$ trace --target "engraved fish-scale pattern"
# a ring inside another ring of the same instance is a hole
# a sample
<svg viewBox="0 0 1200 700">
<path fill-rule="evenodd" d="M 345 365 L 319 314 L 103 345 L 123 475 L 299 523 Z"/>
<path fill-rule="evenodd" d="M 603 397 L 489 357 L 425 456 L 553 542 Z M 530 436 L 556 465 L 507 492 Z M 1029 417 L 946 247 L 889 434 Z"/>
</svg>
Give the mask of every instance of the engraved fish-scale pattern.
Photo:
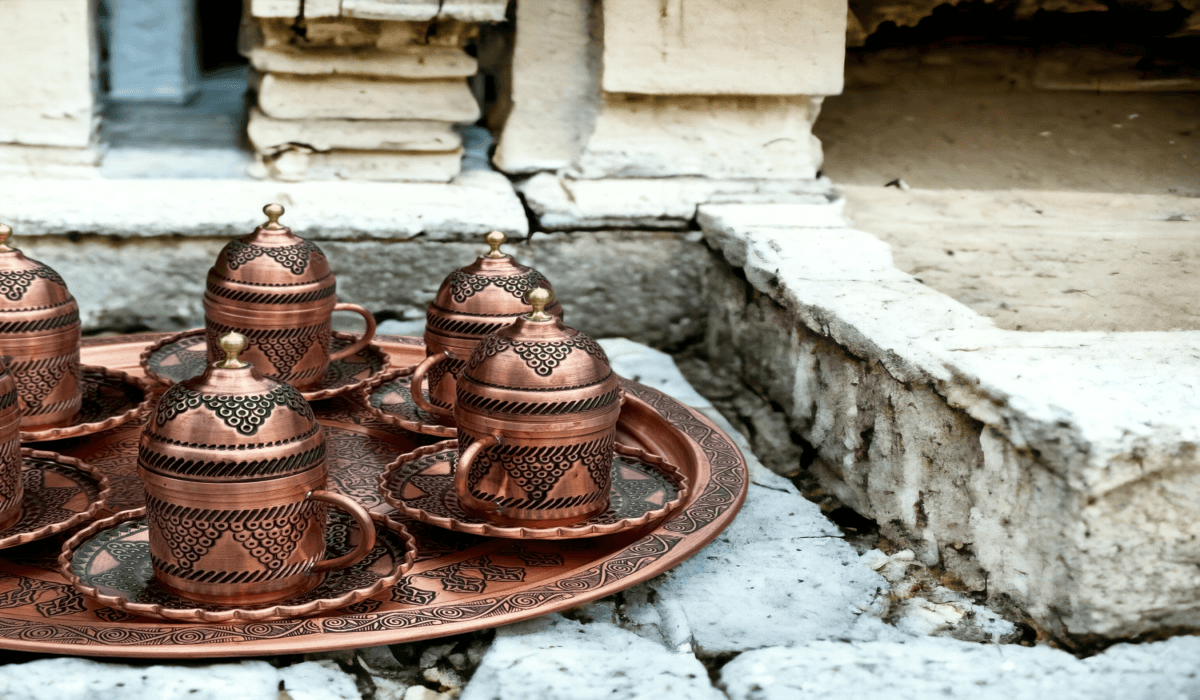
<svg viewBox="0 0 1200 700">
<path fill-rule="evenodd" d="M 68 375 L 73 375 L 78 384 L 81 378 L 81 365 L 78 352 L 57 357 L 28 361 L 11 362 L 9 366 L 16 380 L 18 391 L 25 415 L 47 413 L 57 409 L 57 405 L 49 406 L 44 405 L 45 400 L 54 393 Z"/>
<path fill-rule="evenodd" d="M 486 359 L 510 349 L 525 362 L 526 366 L 540 376 L 550 376 L 574 349 L 579 349 L 607 363 L 608 359 L 601 346 L 585 334 L 580 333 L 570 340 L 533 343 L 513 341 L 509 338 L 494 334 L 485 338 L 472 354 L 468 364 L 468 369 L 473 369 Z"/>
<path fill-rule="evenodd" d="M 482 500 L 498 502 L 506 506 L 537 509 L 564 507 L 560 499 L 546 500 L 547 495 L 569 470 L 578 464 L 587 470 L 597 488 L 594 493 L 583 496 L 579 503 L 591 502 L 604 495 L 608 483 L 613 454 L 614 436 L 610 435 L 585 443 L 565 446 L 539 447 L 515 445 L 501 445 L 481 451 L 473 462 L 468 478 L 468 488 L 473 496 Z M 526 493 L 526 498 L 498 500 L 494 495 L 479 490 L 477 486 L 486 474 L 497 468 L 502 469 Z M 460 431 L 459 442 L 460 454 L 474 440 Z"/>
<path fill-rule="evenodd" d="M 178 383 L 170 388 L 159 401 L 155 418 L 155 426 L 160 427 L 183 413 L 203 406 L 211 411 L 229 427 L 244 435 L 254 435 L 277 406 L 283 406 L 299 413 L 310 420 L 315 420 L 311 407 L 299 392 L 289 385 L 281 384 L 264 395 L 214 395 L 198 393 Z"/>
<path fill-rule="evenodd" d="M 39 266 L 32 269 L 0 271 L 0 294 L 11 301 L 19 301 L 26 293 L 34 281 L 39 278 L 46 279 L 65 288 L 67 284 L 55 271 L 43 265 Z"/>
<path fill-rule="evenodd" d="M 199 576 L 208 573 L 194 568 L 226 532 L 270 572 L 283 573 L 287 562 L 313 522 L 324 521 L 327 506 L 317 501 L 303 501 L 269 508 L 246 510 L 216 510 L 184 507 L 167 503 L 147 494 L 146 503 L 151 524 L 163 534 L 162 539 L 175 560 L 174 571 L 195 571 Z"/>
<path fill-rule="evenodd" d="M 308 352 L 312 346 L 330 337 L 331 322 L 300 328 L 261 330 L 251 330 L 236 328 L 210 321 L 206 324 L 206 334 L 209 347 L 219 348 L 219 338 L 228 332 L 235 331 L 245 335 L 253 347 L 264 353 L 273 367 L 272 375 L 277 375 L 284 379 L 299 379 L 307 377 L 321 368 L 296 374 L 293 369 Z"/>
<path fill-rule="evenodd" d="M 516 298 L 523 300 L 526 293 L 539 286 L 545 279 L 541 274 L 533 270 L 517 275 L 501 277 L 490 277 L 456 270 L 448 276 L 449 287 L 452 298 L 459 303 L 464 302 L 490 285 L 494 285 L 504 290 Z"/>
<path fill-rule="evenodd" d="M 264 255 L 270 257 L 297 276 L 303 274 L 310 262 L 310 257 L 315 254 L 323 257 L 323 253 L 312 241 L 303 241 L 295 245 L 278 247 L 270 247 L 247 243 L 235 239 L 226 246 L 226 261 L 229 269 L 234 270 L 247 263 Z"/>
<path fill-rule="evenodd" d="M 449 374 L 453 377 L 457 378 L 465 366 L 465 361 L 451 357 L 435 365 L 429 370 L 427 386 L 429 386 L 430 402 L 448 409 L 449 405 L 433 396 L 433 389 L 438 386 L 446 375 Z"/>
</svg>

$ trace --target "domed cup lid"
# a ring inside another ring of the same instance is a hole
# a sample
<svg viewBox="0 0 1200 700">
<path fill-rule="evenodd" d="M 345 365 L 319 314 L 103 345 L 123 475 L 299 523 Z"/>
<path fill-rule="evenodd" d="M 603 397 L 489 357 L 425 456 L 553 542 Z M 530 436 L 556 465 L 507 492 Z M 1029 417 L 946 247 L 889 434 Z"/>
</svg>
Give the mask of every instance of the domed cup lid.
<svg viewBox="0 0 1200 700">
<path fill-rule="evenodd" d="M 227 280 L 276 287 L 311 284 L 328 278 L 331 273 L 327 259 L 317 245 L 293 233 L 291 229 L 279 223 L 279 218 L 286 212 L 280 204 L 268 204 L 262 209 L 268 218 L 267 222 L 257 227 L 253 233 L 232 240 L 221 251 L 209 273 Z"/>
<path fill-rule="evenodd" d="M 75 302 L 64 281 L 55 270 L 36 260 L 26 257 L 20 250 L 8 245 L 13 230 L 7 225 L 0 223 L 0 312 L 39 309 Z"/>
<path fill-rule="evenodd" d="M 263 376 L 251 364 L 237 358 L 247 345 L 247 338 L 237 333 L 227 333 L 219 339 L 225 358 L 209 365 L 203 374 L 172 386 L 162 397 L 152 423 L 148 428 L 149 439 L 189 445 L 205 445 L 224 452 L 253 448 L 272 447 L 286 452 L 288 444 L 311 438 L 320 429 L 310 405 L 297 390 L 288 384 Z"/>
<path fill-rule="evenodd" d="M 539 288 L 553 291 L 549 281 L 536 270 L 518 263 L 509 255 L 499 250 L 507 240 L 506 234 L 493 230 L 485 239 L 491 250 L 477 258 L 475 262 L 451 272 L 438 290 L 433 306 L 447 312 L 489 316 L 514 316 L 530 310 L 525 298 L 528 293 Z M 552 313 L 557 309 L 560 316 L 560 308 L 555 301 L 550 308 Z"/>
<path fill-rule="evenodd" d="M 552 388 L 561 389 L 596 384 L 609 378 L 612 372 L 607 356 L 599 344 L 586 334 L 563 324 L 561 319 L 545 310 L 554 300 L 552 291 L 539 288 L 528 293 L 528 301 L 534 310 L 521 316 L 513 323 L 485 337 L 476 348 L 469 359 L 465 372 L 471 379 L 497 386 L 521 389 L 534 388 Z"/>
</svg>

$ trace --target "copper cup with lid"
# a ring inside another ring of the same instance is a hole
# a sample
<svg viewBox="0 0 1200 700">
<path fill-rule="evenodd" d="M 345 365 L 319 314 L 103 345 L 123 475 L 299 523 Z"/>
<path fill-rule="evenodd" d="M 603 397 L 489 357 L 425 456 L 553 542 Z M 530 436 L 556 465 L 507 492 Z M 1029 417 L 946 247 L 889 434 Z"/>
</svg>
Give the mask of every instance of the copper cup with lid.
<svg viewBox="0 0 1200 700">
<path fill-rule="evenodd" d="M 246 338 L 232 332 L 219 339 L 226 359 L 211 364 L 202 375 L 172 386 L 161 398 L 155 414 L 142 431 L 138 454 L 138 472 L 145 487 L 152 566 L 159 583 L 174 593 L 196 601 L 217 604 L 259 604 L 280 600 L 308 591 L 321 583 L 325 572 L 352 566 L 366 556 L 375 544 L 375 528 L 370 514 L 353 499 L 327 490 L 326 438 L 309 405 L 295 387 L 266 377 L 237 357 L 246 347 Z M 353 552 L 325 561 L 327 507 L 331 506 L 349 513 L 363 534 Z"/>
<path fill-rule="evenodd" d="M 23 464 L 20 442 L 20 431 L 21 417 L 16 384 L 6 365 L 0 360 L 0 532 L 16 523 L 22 516 L 23 482 L 22 476 Z"/>
<path fill-rule="evenodd" d="M 499 250 L 508 239 L 502 232 L 492 231 L 485 239 L 491 249 L 471 264 L 451 272 L 443 282 L 427 311 L 427 321 L 424 335 L 427 357 L 414 371 L 411 384 L 414 402 L 422 409 L 444 422 L 453 421 L 453 409 L 456 393 L 456 379 L 475 348 L 484 337 L 510 324 L 531 309 L 525 295 L 536 289 L 552 290 L 551 284 L 536 270 L 519 264 L 509 255 Z M 562 318 L 562 306 L 555 300 L 544 310 L 550 314 Z M 423 384 L 428 376 L 428 400 Z"/>
<path fill-rule="evenodd" d="M 269 220 L 250 234 L 227 243 L 208 274 L 204 300 L 208 361 L 220 359 L 219 337 L 233 331 L 249 339 L 244 358 L 254 364 L 264 375 L 284 381 L 301 390 L 317 387 L 324 378 L 331 362 L 355 354 L 367 346 L 374 337 L 376 323 L 370 311 L 358 305 L 337 302 L 335 279 L 324 255 L 317 245 L 296 235 L 278 221 L 285 211 L 281 205 L 271 204 L 263 208 Z M 353 311 L 366 320 L 366 330 L 360 340 L 335 352 L 331 352 L 333 311 Z"/>
<path fill-rule="evenodd" d="M 456 494 L 465 511 L 498 524 L 531 527 L 558 527 L 582 521 L 608 508 L 617 419 L 624 396 L 602 348 L 591 337 L 567 326 L 543 309 L 553 299 L 549 290 L 537 289 L 528 294 L 533 311 L 484 339 L 473 352 L 458 379 L 454 413 L 458 430 L 459 459 L 454 473 Z"/>
<path fill-rule="evenodd" d="M 42 263 L 27 257 L 19 250 L 8 245 L 12 229 L 0 223 L 0 351 L 16 384 L 23 428 L 32 431 L 71 425 L 79 413 L 82 402 L 82 377 L 80 357 L 81 327 L 78 305 L 59 274 Z"/>
</svg>

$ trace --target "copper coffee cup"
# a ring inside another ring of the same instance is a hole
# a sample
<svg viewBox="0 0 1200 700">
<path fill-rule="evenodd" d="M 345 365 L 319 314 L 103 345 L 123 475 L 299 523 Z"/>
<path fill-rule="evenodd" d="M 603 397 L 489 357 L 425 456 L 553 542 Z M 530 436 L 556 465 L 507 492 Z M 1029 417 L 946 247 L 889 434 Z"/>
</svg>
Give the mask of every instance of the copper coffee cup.
<svg viewBox="0 0 1200 700">
<path fill-rule="evenodd" d="M 307 591 L 322 583 L 324 572 L 353 566 L 374 548 L 375 528 L 369 513 L 354 500 L 327 490 L 326 438 L 309 405 L 294 387 L 265 377 L 236 356 L 246 347 L 245 338 L 229 333 L 220 340 L 227 359 L 211 364 L 204 374 L 171 387 L 160 400 L 157 411 L 142 433 L 138 456 L 138 472 L 145 486 L 152 564 L 158 582 L 178 595 L 204 603 L 252 605 L 282 600 Z M 325 561 L 327 507 L 331 506 L 347 512 L 356 522 L 363 535 L 353 552 Z"/>
<path fill-rule="evenodd" d="M 303 390 L 315 387 L 324 379 L 331 362 L 353 355 L 369 345 L 375 334 L 376 323 L 370 311 L 358 305 L 336 302 L 336 282 L 324 255 L 316 245 L 296 235 L 277 221 L 285 209 L 276 203 L 263 208 L 270 220 L 250 234 L 228 243 L 209 272 L 204 300 L 209 363 L 220 359 L 219 337 L 233 331 L 247 338 L 249 345 L 243 355 L 263 374 Z M 332 314 L 336 311 L 349 311 L 362 315 L 367 325 L 361 340 L 332 353 Z"/>
<path fill-rule="evenodd" d="M 568 327 L 542 309 L 553 298 L 547 290 L 538 289 L 528 295 L 534 311 L 482 340 L 459 377 L 455 410 L 460 454 L 454 474 L 456 494 L 465 511 L 498 524 L 533 527 L 565 526 L 584 520 L 608 508 L 617 419 L 624 396 L 602 348 L 587 335 Z"/>
<path fill-rule="evenodd" d="M 4 363 L 0 361 L 0 532 L 16 523 L 22 515 L 23 483 L 22 475 L 23 465 L 20 442 L 20 429 L 21 417 L 18 402 L 18 392 L 11 374 Z"/>
<path fill-rule="evenodd" d="M 6 244 L 12 232 L 10 227 L 0 224 L 0 351 L 16 384 L 23 428 L 31 431 L 72 425 L 82 406 L 81 329 L 78 306 L 63 280 L 55 271 Z"/>
<path fill-rule="evenodd" d="M 444 422 L 452 422 L 456 391 L 456 379 L 474 349 L 484 337 L 510 324 L 531 308 L 525 297 L 531 291 L 539 288 L 553 291 L 550 284 L 538 271 L 520 264 L 499 249 L 508 240 L 502 232 L 492 231 L 485 239 L 491 249 L 470 265 L 455 270 L 445 279 L 427 311 L 427 321 L 424 335 L 427 357 L 414 371 L 411 385 L 414 402 L 426 412 Z M 562 307 L 553 301 L 545 311 L 561 318 Z M 428 400 L 423 386 L 428 377 Z"/>
</svg>

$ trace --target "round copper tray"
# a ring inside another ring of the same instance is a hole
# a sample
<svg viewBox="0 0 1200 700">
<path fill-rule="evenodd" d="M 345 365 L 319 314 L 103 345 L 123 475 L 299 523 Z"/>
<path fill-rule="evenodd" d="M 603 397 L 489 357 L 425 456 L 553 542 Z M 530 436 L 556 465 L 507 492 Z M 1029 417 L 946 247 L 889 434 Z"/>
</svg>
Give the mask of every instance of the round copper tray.
<svg viewBox="0 0 1200 700">
<path fill-rule="evenodd" d="M 8 550 L 0 558 L 0 648 L 58 654 L 152 658 L 188 658 L 290 654 L 408 642 L 497 626 L 565 609 L 614 593 L 661 573 L 696 553 L 732 521 L 745 496 L 749 479 L 744 460 L 730 440 L 701 415 L 649 388 L 629 383 L 617 439 L 678 464 L 692 486 L 686 502 L 665 519 L 630 532 L 568 542 L 489 539 L 447 531 L 396 515 L 417 539 L 418 557 L 413 569 L 394 587 L 346 608 L 300 619 L 222 624 L 169 622 L 137 616 L 89 601 L 73 589 L 55 568 L 60 545 L 56 538 Z M 316 407 L 327 432 L 332 465 L 330 486 L 356 498 L 379 513 L 390 511 L 375 489 L 379 473 L 398 456 L 434 441 L 370 418 L 358 405 L 343 396 Z M 56 445 L 59 451 L 85 459 L 108 474 L 113 487 L 107 512 L 141 506 L 143 491 L 134 471 L 138 429 L 131 425 Z M 161 334 L 85 340 L 83 361 L 136 372 L 139 354 Z M 424 355 L 424 346 L 414 339 L 384 336 L 377 339 L 396 366 L 412 365 Z"/>
</svg>

